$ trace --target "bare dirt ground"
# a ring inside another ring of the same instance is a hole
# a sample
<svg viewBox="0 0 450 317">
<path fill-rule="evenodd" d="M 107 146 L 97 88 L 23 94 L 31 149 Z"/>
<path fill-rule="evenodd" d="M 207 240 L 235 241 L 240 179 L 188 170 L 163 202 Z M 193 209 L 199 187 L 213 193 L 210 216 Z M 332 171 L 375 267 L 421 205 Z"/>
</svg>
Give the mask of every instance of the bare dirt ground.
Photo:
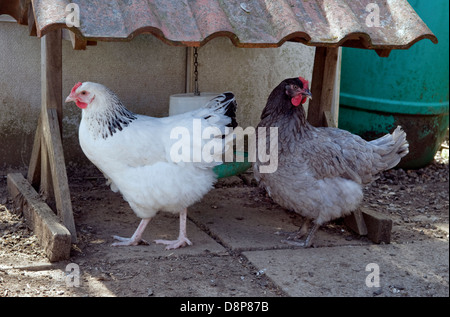
<svg viewBox="0 0 450 317">
<path fill-rule="evenodd" d="M 161 251 L 164 247 L 151 245 L 118 250 L 110 247 L 112 234 L 128 235 L 133 233 L 123 229 L 125 223 L 133 228 L 138 222 L 128 205 L 119 195 L 111 192 L 98 172 L 94 169 L 74 172 L 76 168 L 70 167 L 69 179 L 75 219 L 78 235 L 78 243 L 72 247 L 70 260 L 56 263 L 49 263 L 38 246 L 36 238 L 26 225 L 22 217 L 13 213 L 11 202 L 7 199 L 6 178 L 0 178 L 0 297 L 107 296 L 229 296 L 279 297 L 287 295 L 262 272 L 257 270 L 239 251 L 234 250 L 211 235 L 206 228 L 199 226 L 195 244 L 208 244 L 201 252 L 193 253 L 187 247 L 181 252 Z M 449 180 L 448 141 L 446 141 L 431 165 L 418 170 L 395 169 L 383 173 L 377 181 L 366 187 L 364 205 L 384 213 L 394 221 L 392 243 L 408 243 L 416 241 L 440 240 L 449 242 Z M 272 209 L 274 205 L 264 192 L 252 183 L 250 173 L 220 181 L 214 190 L 204 198 L 201 206 L 212 208 L 225 208 L 231 198 L 234 204 L 248 205 L 249 201 L 260 208 Z M 358 236 L 345 227 L 340 219 L 319 229 L 335 239 L 369 243 L 367 238 Z M 167 226 L 168 234 L 174 238 L 177 233 L 177 218 L 170 215 L 161 215 L 155 225 Z M 72 270 L 66 266 L 72 262 L 81 268 L 80 287 L 70 287 Z M 303 218 L 283 210 L 294 225 L 299 226 Z M 221 206 L 217 206 L 217 201 L 221 201 Z M 448 270 L 447 266 L 447 285 L 448 289 Z"/>
</svg>

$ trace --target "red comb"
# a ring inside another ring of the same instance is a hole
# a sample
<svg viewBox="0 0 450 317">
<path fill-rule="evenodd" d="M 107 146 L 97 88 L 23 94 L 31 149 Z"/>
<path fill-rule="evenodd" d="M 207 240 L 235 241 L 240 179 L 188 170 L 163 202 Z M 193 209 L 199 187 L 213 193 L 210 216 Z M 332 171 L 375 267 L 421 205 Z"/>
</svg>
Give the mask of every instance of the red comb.
<svg viewBox="0 0 450 317">
<path fill-rule="evenodd" d="M 299 77 L 299 80 L 303 83 L 304 87 L 304 88 L 308 88 L 309 90 L 309 82 L 305 79 L 303 77 Z"/>
<path fill-rule="evenodd" d="M 80 82 L 76 83 L 78 84 L 74 84 L 76 85 L 72 88 L 71 93 L 74 93 L 78 87 L 79 87 L 83 84 Z"/>
</svg>

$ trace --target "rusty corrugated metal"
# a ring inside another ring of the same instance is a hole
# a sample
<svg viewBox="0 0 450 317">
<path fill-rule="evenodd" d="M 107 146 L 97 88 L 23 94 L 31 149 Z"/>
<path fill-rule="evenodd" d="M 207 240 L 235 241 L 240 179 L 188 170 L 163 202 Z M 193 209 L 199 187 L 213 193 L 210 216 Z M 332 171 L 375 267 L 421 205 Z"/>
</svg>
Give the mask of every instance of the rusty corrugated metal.
<svg viewBox="0 0 450 317">
<path fill-rule="evenodd" d="M 173 1 L 159 0 L 32 0 L 38 36 L 42 36 L 55 28 L 65 27 L 66 5 L 72 2 L 79 5 L 81 26 L 73 30 L 87 40 L 130 40 L 141 33 L 151 33 L 170 45 L 200 46 L 216 36 L 228 36 L 237 47 L 274 47 L 282 45 L 286 41 L 294 41 L 314 46 L 348 46 L 375 49 L 405 49 L 421 39 L 427 38 L 437 44 L 437 39 L 411 7 L 406 0 L 179 0 Z M 0 3 L 0 12 L 8 7 L 9 13 L 22 22 L 26 20 L 23 16 L 26 0 L 10 0 L 8 6 Z M 368 5 L 375 2 L 380 13 L 379 26 L 366 25 L 370 11 Z M 18 8 L 11 14 L 14 7 Z"/>
</svg>

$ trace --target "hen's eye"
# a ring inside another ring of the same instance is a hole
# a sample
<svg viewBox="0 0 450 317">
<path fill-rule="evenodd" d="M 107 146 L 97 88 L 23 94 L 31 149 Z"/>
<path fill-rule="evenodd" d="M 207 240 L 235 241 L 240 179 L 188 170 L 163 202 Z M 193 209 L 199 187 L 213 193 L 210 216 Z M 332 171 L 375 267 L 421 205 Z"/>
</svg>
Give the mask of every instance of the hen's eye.
<svg viewBox="0 0 450 317">
<path fill-rule="evenodd" d="M 298 89 L 298 86 L 297 85 L 293 85 L 292 87 L 294 90 Z"/>
<path fill-rule="evenodd" d="M 82 95 L 86 95 L 86 91 L 82 91 L 81 93 Z"/>
</svg>

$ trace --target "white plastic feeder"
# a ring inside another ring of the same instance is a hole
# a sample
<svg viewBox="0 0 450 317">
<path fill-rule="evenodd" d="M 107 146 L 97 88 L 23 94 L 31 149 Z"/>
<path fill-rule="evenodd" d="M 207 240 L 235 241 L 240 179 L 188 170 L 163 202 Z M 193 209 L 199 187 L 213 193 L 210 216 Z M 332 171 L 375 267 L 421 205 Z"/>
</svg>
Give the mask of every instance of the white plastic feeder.
<svg viewBox="0 0 450 317">
<path fill-rule="evenodd" d="M 221 93 L 203 92 L 199 95 L 196 95 L 193 93 L 175 94 L 170 96 L 169 112 L 169 116 L 171 116 L 187 112 L 201 108 L 205 106 L 208 101 L 220 94 Z"/>
</svg>

